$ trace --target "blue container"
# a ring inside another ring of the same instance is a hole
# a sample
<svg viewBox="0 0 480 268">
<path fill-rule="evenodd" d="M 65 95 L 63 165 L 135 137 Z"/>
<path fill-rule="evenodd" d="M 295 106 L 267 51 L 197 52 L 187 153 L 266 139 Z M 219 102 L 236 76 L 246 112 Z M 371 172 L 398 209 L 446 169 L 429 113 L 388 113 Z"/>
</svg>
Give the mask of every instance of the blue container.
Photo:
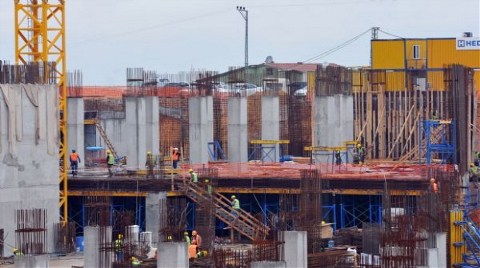
<svg viewBox="0 0 480 268">
<path fill-rule="evenodd" d="M 334 246 L 334 240 L 328 240 L 328 248 L 333 248 Z"/>
<path fill-rule="evenodd" d="M 84 250 L 84 237 L 82 236 L 77 236 L 76 239 L 76 248 L 77 252 L 83 252 Z"/>
</svg>

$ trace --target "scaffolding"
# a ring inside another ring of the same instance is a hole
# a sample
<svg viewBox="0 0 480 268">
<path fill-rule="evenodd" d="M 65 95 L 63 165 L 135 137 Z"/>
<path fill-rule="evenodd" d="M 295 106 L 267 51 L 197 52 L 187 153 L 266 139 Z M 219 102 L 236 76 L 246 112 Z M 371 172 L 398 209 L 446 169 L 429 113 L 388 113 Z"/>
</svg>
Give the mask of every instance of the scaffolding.
<svg viewBox="0 0 480 268">
<path fill-rule="evenodd" d="M 425 155 L 424 159 L 420 158 L 420 161 L 427 164 L 438 163 L 442 164 L 457 163 L 456 150 L 456 126 L 455 121 L 449 120 L 425 120 L 422 121 L 419 139 L 421 142 L 420 147 L 420 155 Z"/>
</svg>

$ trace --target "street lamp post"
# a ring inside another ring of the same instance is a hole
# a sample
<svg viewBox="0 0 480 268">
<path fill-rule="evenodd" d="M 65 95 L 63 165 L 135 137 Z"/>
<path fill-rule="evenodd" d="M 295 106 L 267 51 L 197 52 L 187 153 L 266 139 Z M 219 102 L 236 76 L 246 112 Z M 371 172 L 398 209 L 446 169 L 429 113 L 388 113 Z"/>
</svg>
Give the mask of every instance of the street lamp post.
<svg viewBox="0 0 480 268">
<path fill-rule="evenodd" d="M 246 70 L 248 66 L 248 10 L 244 9 L 246 8 L 242 6 L 237 6 L 237 11 L 239 11 L 239 12 L 244 19 L 245 21 L 245 73 L 246 75 Z"/>
</svg>

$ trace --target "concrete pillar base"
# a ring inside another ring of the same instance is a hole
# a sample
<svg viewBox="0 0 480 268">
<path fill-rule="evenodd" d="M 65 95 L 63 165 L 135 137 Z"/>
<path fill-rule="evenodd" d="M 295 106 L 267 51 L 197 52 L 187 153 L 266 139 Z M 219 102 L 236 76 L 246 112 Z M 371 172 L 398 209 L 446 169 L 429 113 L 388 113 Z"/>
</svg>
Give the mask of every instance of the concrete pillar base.
<svg viewBox="0 0 480 268">
<path fill-rule="evenodd" d="M 163 242 L 159 244 L 157 250 L 157 268 L 189 268 L 189 262 L 187 248 L 187 244 L 184 242 Z"/>
<path fill-rule="evenodd" d="M 251 262 L 251 268 L 286 268 L 286 262 L 284 261 L 272 262 L 274 261 L 265 261 L 261 262 Z"/>
<path fill-rule="evenodd" d="M 37 255 L 35 256 L 15 256 L 14 260 L 15 266 L 15 268 L 48 268 L 49 266 L 49 256 L 47 255 Z"/>
</svg>

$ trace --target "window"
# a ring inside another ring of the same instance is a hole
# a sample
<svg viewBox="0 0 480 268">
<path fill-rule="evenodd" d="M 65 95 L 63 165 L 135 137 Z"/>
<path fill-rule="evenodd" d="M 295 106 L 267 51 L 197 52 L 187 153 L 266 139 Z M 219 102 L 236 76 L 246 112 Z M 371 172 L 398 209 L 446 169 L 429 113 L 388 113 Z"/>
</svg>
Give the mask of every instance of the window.
<svg viewBox="0 0 480 268">
<path fill-rule="evenodd" d="M 419 59 L 420 57 L 420 47 L 417 45 L 413 45 L 413 59 Z"/>
<path fill-rule="evenodd" d="M 266 71 L 266 75 L 273 75 L 273 68 L 267 68 Z"/>
</svg>

